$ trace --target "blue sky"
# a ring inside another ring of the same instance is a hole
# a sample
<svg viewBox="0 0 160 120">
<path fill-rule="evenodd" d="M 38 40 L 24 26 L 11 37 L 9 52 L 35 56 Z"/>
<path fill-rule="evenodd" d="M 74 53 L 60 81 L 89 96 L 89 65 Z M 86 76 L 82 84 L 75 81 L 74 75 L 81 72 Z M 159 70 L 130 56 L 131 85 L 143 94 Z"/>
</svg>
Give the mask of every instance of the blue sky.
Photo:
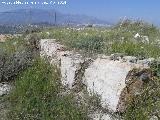
<svg viewBox="0 0 160 120">
<path fill-rule="evenodd" d="M 114 22 L 121 18 L 122 18 L 126 16 L 128 18 L 137 18 L 135 19 L 141 18 L 147 21 L 152 22 L 156 24 L 160 24 L 160 13 L 159 15 L 160 7 L 160 0 L 66 0 L 68 4 L 64 5 L 31 5 L 27 6 L 23 5 L 6 5 L 0 4 L 0 11 L 4 11 L 12 9 L 27 8 L 43 8 L 47 9 L 52 8 L 56 9 L 61 12 L 64 13 L 78 14 L 82 14 L 96 17 L 103 20 L 106 20 Z M 46 1 L 46 2 L 53 1 L 59 1 L 57 0 L 18 0 L 21 1 L 41 1 L 39 2 Z M 12 2 L 17 0 L 0 0 L 1 1 L 10 1 Z"/>
</svg>

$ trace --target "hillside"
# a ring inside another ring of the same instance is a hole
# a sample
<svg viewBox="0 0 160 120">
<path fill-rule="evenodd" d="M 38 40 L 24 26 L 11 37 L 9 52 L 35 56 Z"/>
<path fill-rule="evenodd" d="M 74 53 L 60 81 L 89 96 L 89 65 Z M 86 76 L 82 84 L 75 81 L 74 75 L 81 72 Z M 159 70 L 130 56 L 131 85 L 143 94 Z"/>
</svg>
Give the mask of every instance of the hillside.
<svg viewBox="0 0 160 120">
<path fill-rule="evenodd" d="M 159 60 L 160 53 L 160 29 L 142 21 L 133 21 L 127 20 L 116 24 L 115 26 L 105 28 L 89 27 L 84 27 L 80 28 L 74 27 L 57 27 L 53 26 L 41 29 L 40 31 L 30 32 L 24 34 L 20 36 L 14 36 L 0 43 L 0 114 L 0 118 L 7 120 L 15 120 L 19 119 L 30 120 L 160 120 L 160 58 Z"/>
<path fill-rule="evenodd" d="M 43 9 L 16 9 L 18 10 L 14 10 L 3 12 L 0 13 L 0 24 L 5 24 L 9 25 L 16 24 L 35 24 L 44 23 L 55 24 L 55 15 L 56 17 L 56 23 L 59 24 L 109 24 L 108 22 L 101 20 L 100 20 L 96 18 L 83 15 L 78 15 L 64 14 L 52 9 L 47 10 Z"/>
</svg>

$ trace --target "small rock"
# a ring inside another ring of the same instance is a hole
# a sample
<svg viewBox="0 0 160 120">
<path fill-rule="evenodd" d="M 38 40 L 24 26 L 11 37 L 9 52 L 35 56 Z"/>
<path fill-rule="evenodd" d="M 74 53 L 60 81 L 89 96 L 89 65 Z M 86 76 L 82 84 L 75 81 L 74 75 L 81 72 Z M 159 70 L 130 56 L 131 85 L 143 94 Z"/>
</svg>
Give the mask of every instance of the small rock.
<svg viewBox="0 0 160 120">
<path fill-rule="evenodd" d="M 118 60 L 119 60 L 123 58 L 124 54 L 122 53 L 114 53 L 116 54 L 111 54 L 110 56 L 110 60 L 115 60 L 113 61 Z"/>
<path fill-rule="evenodd" d="M 136 63 L 137 62 L 137 58 L 133 56 L 124 56 L 123 58 L 123 62 L 127 62 Z"/>
<path fill-rule="evenodd" d="M 8 94 L 11 88 L 10 85 L 9 85 L 5 83 L 0 83 L 0 96 L 2 96 Z"/>
<path fill-rule="evenodd" d="M 153 116 L 148 120 L 159 120 L 157 116 Z"/>
<path fill-rule="evenodd" d="M 145 43 L 149 43 L 149 37 L 147 36 L 142 36 L 142 42 Z"/>
<path fill-rule="evenodd" d="M 147 59 L 139 60 L 138 59 L 137 64 L 141 64 L 145 66 L 147 66 L 153 63 L 155 60 L 154 58 L 149 58 Z"/>
<path fill-rule="evenodd" d="M 140 76 L 140 80 L 142 80 L 144 82 L 148 82 L 150 79 L 150 77 L 148 73 L 144 73 Z"/>
<path fill-rule="evenodd" d="M 99 54 L 97 57 L 97 58 L 106 59 L 111 59 L 111 56 L 107 56 L 103 54 Z"/>
<path fill-rule="evenodd" d="M 137 33 L 134 37 L 134 38 L 138 38 L 141 37 L 139 33 Z"/>
</svg>

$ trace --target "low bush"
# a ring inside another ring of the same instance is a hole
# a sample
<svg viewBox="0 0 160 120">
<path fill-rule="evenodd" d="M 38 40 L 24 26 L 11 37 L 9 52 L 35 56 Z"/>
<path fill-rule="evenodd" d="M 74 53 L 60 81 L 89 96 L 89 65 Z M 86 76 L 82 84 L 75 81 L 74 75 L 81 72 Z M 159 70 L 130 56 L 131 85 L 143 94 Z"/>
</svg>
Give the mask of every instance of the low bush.
<svg viewBox="0 0 160 120">
<path fill-rule="evenodd" d="M 39 50 L 39 38 L 36 34 L 32 34 L 32 36 L 31 34 L 27 40 L 23 39 L 25 38 L 19 37 L 14 37 L 10 39 L 6 40 L 6 42 L 2 43 L 0 43 L 0 48 L 1 46 L 0 53 L 0 81 L 6 81 L 14 79 L 17 74 L 22 70 L 23 70 L 32 64 L 32 60 L 35 55 L 35 54 L 39 53 L 37 51 L 38 48 Z"/>
<path fill-rule="evenodd" d="M 27 44 L 30 49 L 30 50 L 35 51 L 35 50 L 39 50 L 39 46 L 40 36 L 38 34 L 34 33 L 33 34 L 29 34 L 27 37 L 27 41 L 26 39 Z"/>
<path fill-rule="evenodd" d="M 103 51 L 104 43 L 103 44 L 104 41 L 102 37 L 96 36 L 86 36 L 82 37 L 78 38 L 79 39 L 75 41 L 70 45 L 73 47 L 79 49 L 85 50 L 89 52 L 90 51 L 98 52 L 102 52 Z"/>
<path fill-rule="evenodd" d="M 154 61 L 150 66 L 153 71 L 154 75 L 158 77 L 159 79 L 160 77 L 160 61 L 158 60 L 156 61 Z"/>
<path fill-rule="evenodd" d="M 32 64 L 33 55 L 31 51 L 29 50 L 22 50 L 24 51 L 13 53 L 15 54 L 9 55 L 5 55 L 5 54 L 1 56 L 1 54 L 0 57 L 1 57 L 0 62 L 1 65 L 0 66 L 1 72 L 0 70 L 1 77 L 0 81 L 6 81 L 11 80 L 22 70 L 26 68 Z"/>
</svg>

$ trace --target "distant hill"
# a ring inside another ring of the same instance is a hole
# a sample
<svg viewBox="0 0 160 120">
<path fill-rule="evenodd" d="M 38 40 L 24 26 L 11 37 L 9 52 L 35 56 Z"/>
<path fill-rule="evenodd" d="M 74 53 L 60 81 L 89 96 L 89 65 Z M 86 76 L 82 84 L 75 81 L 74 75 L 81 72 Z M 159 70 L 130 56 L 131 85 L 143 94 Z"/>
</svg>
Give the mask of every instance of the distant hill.
<svg viewBox="0 0 160 120">
<path fill-rule="evenodd" d="M 18 10 L 13 10 L 5 12 L 1 12 L 0 15 L 0 23 L 1 25 L 5 24 L 10 25 L 10 24 L 14 25 L 21 24 L 21 25 L 28 24 L 37 24 L 44 23 L 55 24 L 55 22 L 56 21 L 57 24 L 109 24 L 108 22 L 101 20 L 98 19 L 94 17 L 91 17 L 83 15 L 78 15 L 64 14 L 59 12 L 55 10 L 51 10 L 37 9 L 16 9 Z M 56 16 L 56 20 L 55 20 L 55 16 Z"/>
</svg>

